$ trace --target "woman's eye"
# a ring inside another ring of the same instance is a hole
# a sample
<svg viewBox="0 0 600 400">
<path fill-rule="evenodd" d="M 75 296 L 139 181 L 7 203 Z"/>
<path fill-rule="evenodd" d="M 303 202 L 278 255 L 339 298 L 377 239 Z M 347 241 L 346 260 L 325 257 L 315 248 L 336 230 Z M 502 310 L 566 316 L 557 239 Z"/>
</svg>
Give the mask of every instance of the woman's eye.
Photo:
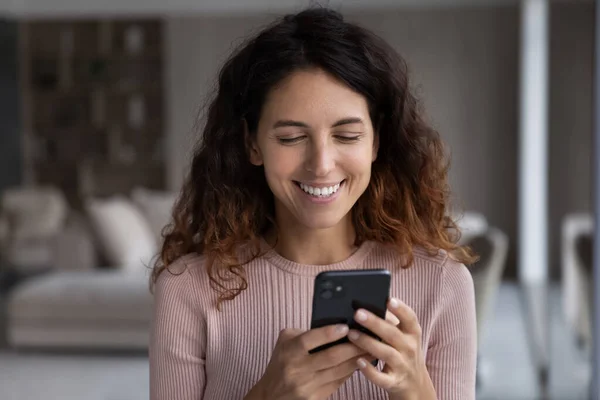
<svg viewBox="0 0 600 400">
<path fill-rule="evenodd" d="M 295 137 L 282 137 L 278 139 L 280 143 L 285 144 L 292 144 L 296 143 L 300 141 L 305 137 L 303 136 L 299 136 Z"/>
<path fill-rule="evenodd" d="M 357 141 L 360 137 L 360 135 L 348 136 L 339 135 L 335 138 L 343 142 L 352 142 Z"/>
</svg>

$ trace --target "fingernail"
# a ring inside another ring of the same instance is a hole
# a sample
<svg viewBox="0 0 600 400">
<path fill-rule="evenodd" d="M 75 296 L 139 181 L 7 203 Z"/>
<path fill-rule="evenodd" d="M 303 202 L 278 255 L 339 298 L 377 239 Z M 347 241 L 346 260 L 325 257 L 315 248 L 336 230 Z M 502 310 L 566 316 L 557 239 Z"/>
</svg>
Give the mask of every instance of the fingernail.
<svg viewBox="0 0 600 400">
<path fill-rule="evenodd" d="M 390 304 L 392 308 L 396 308 L 398 307 L 400 303 L 398 299 L 394 298 L 393 298 L 390 300 Z"/>
<path fill-rule="evenodd" d="M 350 331 L 348 335 L 349 339 L 353 340 L 357 340 L 360 336 L 360 334 L 358 332 L 354 331 Z"/>
<path fill-rule="evenodd" d="M 360 358 L 357 361 L 358 366 L 362 369 L 366 367 L 367 365 L 366 361 L 364 359 Z"/>
<path fill-rule="evenodd" d="M 359 321 L 363 322 L 367 320 L 367 315 L 364 311 L 360 310 L 356 313 L 355 318 L 358 322 Z"/>
<path fill-rule="evenodd" d="M 350 328 L 346 325 L 340 325 L 336 326 L 336 333 L 342 335 L 347 333 L 349 329 Z"/>
</svg>

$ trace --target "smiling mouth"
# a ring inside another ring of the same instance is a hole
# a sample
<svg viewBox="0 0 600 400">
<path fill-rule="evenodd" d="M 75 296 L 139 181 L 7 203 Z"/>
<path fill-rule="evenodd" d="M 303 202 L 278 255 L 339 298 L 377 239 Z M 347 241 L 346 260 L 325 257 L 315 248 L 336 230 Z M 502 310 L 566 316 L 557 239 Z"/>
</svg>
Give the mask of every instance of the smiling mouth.
<svg viewBox="0 0 600 400">
<path fill-rule="evenodd" d="M 296 181 L 293 182 L 306 193 L 312 196 L 320 198 L 326 198 L 331 196 L 335 194 L 340 188 L 344 184 L 345 180 L 344 180 L 339 183 L 331 186 L 325 187 L 315 187 Z"/>
</svg>

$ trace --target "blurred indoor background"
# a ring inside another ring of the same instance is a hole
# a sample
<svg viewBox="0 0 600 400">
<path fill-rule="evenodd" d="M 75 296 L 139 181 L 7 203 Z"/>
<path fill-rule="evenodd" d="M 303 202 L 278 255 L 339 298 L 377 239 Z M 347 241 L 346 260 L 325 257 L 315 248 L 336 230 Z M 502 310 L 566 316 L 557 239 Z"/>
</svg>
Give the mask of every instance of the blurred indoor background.
<svg viewBox="0 0 600 400">
<path fill-rule="evenodd" d="M 0 398 L 4 400 L 46 399 L 139 400 L 148 398 L 148 332 L 151 310 L 147 264 L 158 250 L 160 235 L 184 175 L 207 95 L 213 93 L 217 69 L 238 43 L 282 13 L 297 11 L 313 2 L 297 0 L 12 0 L 0 4 Z M 422 100 L 429 119 L 452 151 L 451 182 L 465 235 L 462 239 L 482 255 L 471 269 L 476 287 L 479 339 L 478 399 L 588 399 L 591 376 L 592 165 L 593 89 L 595 9 L 593 1 L 493 0 L 351 0 L 325 2 L 386 39 L 408 60 L 414 90 Z"/>
</svg>

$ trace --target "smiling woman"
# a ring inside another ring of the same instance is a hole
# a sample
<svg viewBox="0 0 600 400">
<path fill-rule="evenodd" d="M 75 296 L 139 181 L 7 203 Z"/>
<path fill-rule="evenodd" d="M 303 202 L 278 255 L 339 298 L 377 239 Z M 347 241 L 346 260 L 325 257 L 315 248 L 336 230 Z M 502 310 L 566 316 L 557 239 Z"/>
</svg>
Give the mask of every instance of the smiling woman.
<svg viewBox="0 0 600 400">
<path fill-rule="evenodd" d="M 368 104 L 364 97 L 321 69 L 313 68 L 293 72 L 277 85 L 269 94 L 263 106 L 259 123 L 254 134 L 247 131 L 245 136 L 249 137 L 250 162 L 256 166 L 263 166 L 265 177 L 275 199 L 275 215 L 298 234 L 304 231 L 309 239 L 322 242 L 348 213 L 368 186 L 371 174 L 371 166 L 377 155 L 377 143 L 369 114 Z"/>
<path fill-rule="evenodd" d="M 155 314 L 150 351 L 152 399 L 457 399 L 474 400 L 475 384 L 476 337 L 473 283 L 465 264 L 475 260 L 468 250 L 456 244 L 460 232 L 447 214 L 449 191 L 447 180 L 448 164 L 439 135 L 424 122 L 410 90 L 405 63 L 383 40 L 332 11 L 318 7 L 280 19 L 238 48 L 220 71 L 218 93 L 212 101 L 192 164 L 152 277 L 155 294 Z M 360 308 L 354 319 L 384 340 L 380 343 L 343 325 L 309 329 L 313 279 L 323 270 L 382 269 L 391 271 L 389 313 L 394 316 L 386 321 Z M 350 341 L 312 355 L 307 351 L 347 336 Z M 382 360 L 378 370 L 365 360 Z"/>
</svg>

